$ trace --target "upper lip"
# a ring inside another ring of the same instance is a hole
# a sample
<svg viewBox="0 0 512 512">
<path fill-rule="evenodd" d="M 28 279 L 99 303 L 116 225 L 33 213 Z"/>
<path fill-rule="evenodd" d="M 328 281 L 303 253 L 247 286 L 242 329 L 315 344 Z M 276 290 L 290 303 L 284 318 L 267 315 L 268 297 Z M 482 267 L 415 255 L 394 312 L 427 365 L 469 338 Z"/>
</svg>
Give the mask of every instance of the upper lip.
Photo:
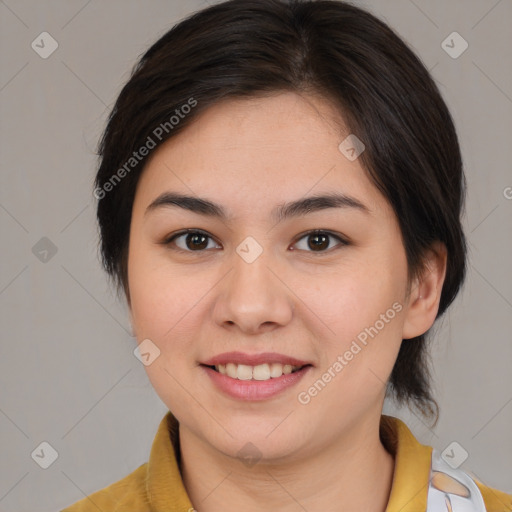
<svg viewBox="0 0 512 512">
<path fill-rule="evenodd" d="M 215 356 L 202 363 L 203 364 L 208 366 L 225 365 L 229 363 L 240 364 L 251 366 L 257 366 L 266 363 L 279 363 L 283 365 L 302 366 L 308 365 L 309 363 L 283 354 L 267 352 L 268 353 L 250 354 L 235 351 L 221 354 Z"/>
</svg>

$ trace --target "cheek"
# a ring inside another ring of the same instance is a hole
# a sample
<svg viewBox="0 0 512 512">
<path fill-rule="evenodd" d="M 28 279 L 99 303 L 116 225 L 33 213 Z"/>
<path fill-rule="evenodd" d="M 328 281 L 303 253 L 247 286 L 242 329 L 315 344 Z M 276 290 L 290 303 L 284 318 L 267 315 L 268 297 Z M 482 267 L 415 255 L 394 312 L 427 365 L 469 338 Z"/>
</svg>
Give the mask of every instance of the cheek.
<svg viewBox="0 0 512 512">
<path fill-rule="evenodd" d="M 144 368 L 155 391 L 168 408 L 178 412 L 185 411 L 187 396 L 180 384 L 186 382 L 189 374 L 195 369 L 194 344 L 194 331 L 201 322 L 197 317 L 200 306 L 199 300 L 205 291 L 199 287 L 199 279 L 193 273 L 183 274 L 149 253 L 140 250 L 130 253 L 128 272 L 131 298 L 131 316 L 138 343 L 149 338 L 158 348 L 159 354 L 153 362 Z"/>
<path fill-rule="evenodd" d="M 167 339 L 175 337 L 175 332 L 179 332 L 199 298 L 200 290 L 193 272 L 185 273 L 176 266 L 171 265 L 159 251 L 144 250 L 141 244 L 134 243 L 130 251 L 128 266 L 128 277 L 130 290 L 132 319 L 138 339 L 149 338 L 158 343 L 162 343 Z"/>
<path fill-rule="evenodd" d="M 320 362 L 318 371 L 312 379 L 305 382 L 301 388 L 302 398 L 311 400 L 305 411 L 315 411 L 326 418 L 324 427 L 335 424 L 350 410 L 356 416 L 371 404 L 381 399 L 401 345 L 402 314 L 403 308 L 401 292 L 402 286 L 401 279 L 391 270 L 385 273 L 371 271 L 376 267 L 361 267 L 356 270 L 318 284 L 310 289 L 306 305 L 319 316 L 313 315 L 311 329 L 319 335 L 316 341 L 320 351 Z M 328 384 L 318 383 L 319 379 Z M 301 292 L 307 294 L 306 288 Z"/>
<path fill-rule="evenodd" d="M 379 266 L 369 261 L 365 265 L 363 261 L 358 261 L 356 265 L 346 267 L 342 271 L 323 276 L 318 276 L 309 280 L 310 286 L 304 278 L 297 280 L 293 289 L 304 304 L 314 315 L 309 315 L 317 325 L 316 332 L 323 325 L 325 333 L 325 339 L 337 347 L 357 336 L 361 331 L 377 322 L 380 328 L 380 315 L 388 313 L 388 317 L 395 319 L 398 307 L 393 308 L 393 304 L 402 300 L 402 290 L 403 286 L 401 273 L 389 266 Z M 392 322 L 387 322 L 386 327 L 390 326 Z"/>
<path fill-rule="evenodd" d="M 353 265 L 349 265 L 341 272 L 320 280 L 309 289 L 303 285 L 299 296 L 307 297 L 306 304 L 313 313 L 310 329 L 320 335 L 318 341 L 320 348 L 320 371 L 336 375 L 316 405 L 329 404 L 339 411 L 346 407 L 356 407 L 355 403 L 367 403 L 380 395 L 392 369 L 400 347 L 403 321 L 403 293 L 406 281 L 406 263 L 397 255 L 384 258 L 361 259 Z"/>
</svg>

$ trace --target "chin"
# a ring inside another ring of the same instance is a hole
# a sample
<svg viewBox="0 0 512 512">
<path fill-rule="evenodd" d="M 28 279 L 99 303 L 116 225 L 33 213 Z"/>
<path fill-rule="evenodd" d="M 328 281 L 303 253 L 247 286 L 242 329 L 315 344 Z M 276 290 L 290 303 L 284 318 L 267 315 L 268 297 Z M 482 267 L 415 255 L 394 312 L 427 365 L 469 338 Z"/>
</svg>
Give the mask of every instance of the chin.
<svg viewBox="0 0 512 512">
<path fill-rule="evenodd" d="M 249 461 L 247 465 L 257 458 L 260 463 L 266 462 L 270 464 L 295 457 L 298 451 L 309 444 L 303 433 L 285 427 L 279 424 L 287 415 L 283 415 L 278 420 L 274 419 L 259 418 L 255 420 L 251 419 L 233 421 L 227 422 L 225 428 L 234 436 L 232 437 L 222 429 L 216 429 L 217 435 L 207 437 L 207 442 L 219 451 L 230 457 L 239 459 L 243 462 Z M 295 422 L 294 427 L 299 427 Z"/>
</svg>

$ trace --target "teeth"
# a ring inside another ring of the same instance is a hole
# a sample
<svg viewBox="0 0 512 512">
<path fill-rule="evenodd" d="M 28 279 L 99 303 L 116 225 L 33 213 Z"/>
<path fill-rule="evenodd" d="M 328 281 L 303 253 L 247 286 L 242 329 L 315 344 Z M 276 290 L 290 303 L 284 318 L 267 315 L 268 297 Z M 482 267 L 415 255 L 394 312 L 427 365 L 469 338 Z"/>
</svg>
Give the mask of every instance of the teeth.
<svg viewBox="0 0 512 512">
<path fill-rule="evenodd" d="M 269 365 L 267 364 L 264 364 L 256 366 L 252 369 L 252 376 L 254 380 L 267 380 L 271 378 L 271 374 Z"/>
<path fill-rule="evenodd" d="M 225 365 L 220 364 L 215 366 L 215 369 L 220 373 L 234 379 L 243 380 L 254 380 L 263 381 L 268 380 L 271 378 L 278 378 L 283 375 L 287 375 L 301 368 L 300 366 L 284 365 L 277 363 L 263 364 L 255 366 L 244 365 L 242 364 L 238 365 L 233 363 L 229 363 Z"/>
<path fill-rule="evenodd" d="M 240 380 L 251 380 L 253 375 L 253 370 L 251 366 L 243 365 L 239 364 L 237 368 L 237 378 Z"/>
<path fill-rule="evenodd" d="M 280 377 L 283 373 L 283 365 L 276 363 L 272 363 L 270 366 L 270 376 L 271 378 L 275 378 Z"/>
<path fill-rule="evenodd" d="M 237 365 L 236 365 L 232 363 L 228 363 L 226 366 L 226 373 L 229 377 L 234 378 L 236 379 L 237 377 Z"/>
</svg>

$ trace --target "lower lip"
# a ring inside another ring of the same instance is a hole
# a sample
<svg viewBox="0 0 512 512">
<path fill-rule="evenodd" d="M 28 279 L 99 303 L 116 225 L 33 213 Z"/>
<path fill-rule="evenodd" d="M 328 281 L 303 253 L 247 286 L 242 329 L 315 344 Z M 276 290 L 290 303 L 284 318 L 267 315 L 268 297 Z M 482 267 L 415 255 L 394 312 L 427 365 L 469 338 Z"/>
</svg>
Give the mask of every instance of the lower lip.
<svg viewBox="0 0 512 512">
<path fill-rule="evenodd" d="M 306 366 L 296 372 L 276 378 L 271 378 L 265 381 L 249 380 L 242 380 L 234 379 L 218 372 L 207 366 L 202 366 L 213 382 L 222 392 L 235 399 L 249 401 L 259 401 L 272 398 L 287 389 L 291 388 L 299 382 L 309 370 L 312 366 Z"/>
</svg>

